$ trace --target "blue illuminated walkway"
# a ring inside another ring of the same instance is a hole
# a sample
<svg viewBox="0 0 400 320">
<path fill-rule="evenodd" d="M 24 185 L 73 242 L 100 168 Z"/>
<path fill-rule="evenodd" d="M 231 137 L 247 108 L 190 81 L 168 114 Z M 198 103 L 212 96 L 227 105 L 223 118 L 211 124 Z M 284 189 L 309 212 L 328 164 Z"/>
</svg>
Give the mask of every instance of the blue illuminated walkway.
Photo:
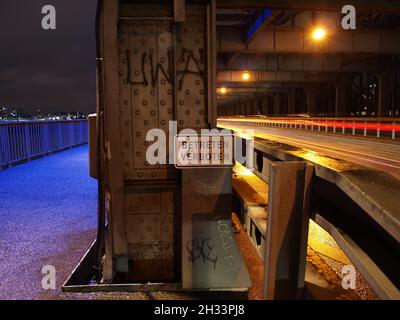
<svg viewBox="0 0 400 320">
<path fill-rule="evenodd" d="M 85 145 L 4 170 L 0 172 L 0 299 L 41 299 L 52 298 L 60 294 L 59 289 L 66 278 L 95 238 L 97 214 L 97 184 L 95 180 L 89 177 L 88 160 L 88 147 Z M 57 290 L 51 291 L 42 290 L 41 283 L 42 277 L 41 270 L 44 265 L 52 265 L 56 268 L 57 284 Z"/>
</svg>

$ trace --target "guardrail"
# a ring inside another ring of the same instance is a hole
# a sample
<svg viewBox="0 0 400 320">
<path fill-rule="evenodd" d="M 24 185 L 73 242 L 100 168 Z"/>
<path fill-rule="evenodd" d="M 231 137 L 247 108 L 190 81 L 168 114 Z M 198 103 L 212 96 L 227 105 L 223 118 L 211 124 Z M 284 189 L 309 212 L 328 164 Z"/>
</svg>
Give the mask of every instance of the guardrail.
<svg viewBox="0 0 400 320">
<path fill-rule="evenodd" d="M 395 140 L 400 139 L 400 118 L 383 118 L 379 119 L 375 118 L 315 118 L 275 117 L 253 116 L 225 116 L 218 118 L 218 123 L 231 122 L 240 123 L 257 127 L 266 127 L 298 130 L 307 131 L 312 131 L 324 133 L 359 136 L 390 139 Z"/>
<path fill-rule="evenodd" d="M 88 139 L 88 131 L 87 120 L 48 120 L 44 121 L 39 120 L 35 121 L 0 121 L 0 169 L 4 168 L 10 165 L 32 159 L 54 152 L 82 144 L 87 143 Z"/>
</svg>

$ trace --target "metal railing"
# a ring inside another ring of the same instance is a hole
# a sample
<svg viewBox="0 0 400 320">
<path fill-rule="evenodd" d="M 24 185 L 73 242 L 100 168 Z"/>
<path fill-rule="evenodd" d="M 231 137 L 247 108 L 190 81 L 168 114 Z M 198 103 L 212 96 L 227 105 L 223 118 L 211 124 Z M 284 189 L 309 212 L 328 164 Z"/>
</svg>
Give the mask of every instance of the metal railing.
<svg viewBox="0 0 400 320">
<path fill-rule="evenodd" d="M 324 133 L 381 138 L 395 140 L 400 140 L 400 118 L 315 118 L 275 117 L 253 116 L 225 116 L 218 118 L 218 124 L 233 123 L 244 124 L 256 127 L 265 127 L 309 131 L 314 131 Z"/>
<path fill-rule="evenodd" d="M 39 120 L 37 121 L 0 121 L 0 169 L 16 163 L 25 161 L 54 152 L 82 144 L 87 143 L 88 139 L 88 131 L 87 120 L 47 120 L 45 121 Z"/>
</svg>

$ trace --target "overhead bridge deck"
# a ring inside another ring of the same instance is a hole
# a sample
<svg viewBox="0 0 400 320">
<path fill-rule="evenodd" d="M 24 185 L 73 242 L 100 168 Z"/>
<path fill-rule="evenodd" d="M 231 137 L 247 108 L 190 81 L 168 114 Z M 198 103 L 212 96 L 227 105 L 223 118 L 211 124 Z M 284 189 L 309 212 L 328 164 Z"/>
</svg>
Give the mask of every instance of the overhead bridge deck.
<svg viewBox="0 0 400 320">
<path fill-rule="evenodd" d="M 373 265 L 383 270 L 394 283 L 399 281 L 396 270 L 399 261 L 398 246 L 400 239 L 400 144 L 397 137 L 398 133 L 397 122 L 391 119 L 390 126 L 385 128 L 386 123 L 378 128 L 382 131 L 386 129 L 395 132 L 395 138 L 389 137 L 385 139 L 362 135 L 356 136 L 351 128 L 350 135 L 338 125 L 335 133 L 329 120 L 289 118 L 245 117 L 220 117 L 217 123 L 218 127 L 228 129 L 244 139 L 254 138 L 254 157 L 253 164 L 246 163 L 246 167 L 253 167 L 252 171 L 268 182 L 268 170 L 265 164 L 269 161 L 306 161 L 314 166 L 314 174 L 312 192 L 312 218 L 331 233 L 337 236 L 346 234 L 347 238 L 360 249 L 363 254 L 355 253 L 358 249 L 349 254 L 359 258 L 360 266 Z M 339 120 L 335 119 L 335 123 L 340 123 L 345 128 L 356 121 L 343 119 Z M 368 126 L 377 126 L 377 120 L 373 121 L 362 121 Z M 394 253 L 390 259 L 386 259 L 382 254 L 390 252 Z M 361 256 L 367 257 L 363 263 Z"/>
<path fill-rule="evenodd" d="M 400 241 L 400 207 L 398 202 L 400 198 L 400 142 L 396 139 L 384 139 L 378 140 L 367 137 L 342 134 L 329 134 L 317 129 L 311 131 L 311 126 L 315 126 L 330 122 L 289 118 L 285 122 L 282 118 L 244 117 L 218 118 L 218 127 L 232 130 L 240 134 L 249 134 L 248 130 L 252 130 L 258 147 L 280 159 L 289 157 L 307 160 L 315 165 L 317 176 L 336 184 L 346 193 L 398 241 Z M 391 120 L 390 130 L 396 129 L 397 134 L 400 135 L 395 121 Z M 339 121 L 335 121 L 347 125 L 354 121 Z M 280 145 L 270 144 L 277 141 Z M 367 127 L 373 124 L 367 122 Z"/>
</svg>

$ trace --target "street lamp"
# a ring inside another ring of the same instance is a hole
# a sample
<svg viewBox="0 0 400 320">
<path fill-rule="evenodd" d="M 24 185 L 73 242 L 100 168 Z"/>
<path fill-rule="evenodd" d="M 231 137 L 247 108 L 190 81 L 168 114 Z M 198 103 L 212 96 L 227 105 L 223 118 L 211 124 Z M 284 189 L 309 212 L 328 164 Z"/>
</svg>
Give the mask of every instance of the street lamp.
<svg viewBox="0 0 400 320">
<path fill-rule="evenodd" d="M 250 79 L 250 75 L 249 72 L 245 71 L 244 71 L 242 75 L 242 79 L 246 81 Z"/>
<path fill-rule="evenodd" d="M 324 28 L 320 27 L 316 27 L 312 32 L 312 38 L 316 41 L 322 41 L 326 36 L 326 30 Z"/>
</svg>

